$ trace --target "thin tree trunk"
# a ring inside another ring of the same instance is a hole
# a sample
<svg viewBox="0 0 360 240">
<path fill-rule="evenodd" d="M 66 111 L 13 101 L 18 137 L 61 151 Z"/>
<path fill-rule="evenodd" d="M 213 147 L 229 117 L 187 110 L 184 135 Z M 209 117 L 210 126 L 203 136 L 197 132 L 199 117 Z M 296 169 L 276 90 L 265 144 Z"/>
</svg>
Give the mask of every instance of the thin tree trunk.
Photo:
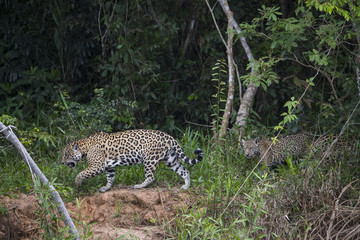
<svg viewBox="0 0 360 240">
<path fill-rule="evenodd" d="M 234 78 L 235 80 L 234 71 L 233 49 L 233 14 L 229 9 L 226 13 L 228 20 L 228 25 L 227 30 L 228 34 L 227 47 L 228 73 L 228 92 L 227 99 L 225 107 L 225 110 L 222 119 L 222 123 L 219 134 L 219 144 L 221 144 L 226 134 L 227 129 L 229 124 L 229 121 L 231 114 L 233 103 L 235 88 L 235 83 Z"/>
<path fill-rule="evenodd" d="M 239 109 L 237 113 L 236 122 L 235 124 L 238 126 L 240 131 L 239 136 L 239 141 L 242 136 L 246 127 L 246 120 L 248 117 L 250 108 L 258 88 L 251 81 L 248 85 L 246 90 L 242 98 Z M 250 48 L 248 45 L 246 40 L 244 36 L 240 36 L 240 41 L 243 47 L 249 61 L 252 61 L 254 58 Z M 227 0 L 218 0 L 224 12 L 227 14 L 227 12 L 231 12 L 228 4 Z M 236 32 L 239 34 L 242 32 L 234 18 L 232 18 L 232 24 Z M 252 64 L 251 67 L 251 75 L 255 74 L 254 64 Z"/>
<path fill-rule="evenodd" d="M 6 138 L 8 140 L 13 144 L 20 154 L 23 159 L 28 165 L 32 173 L 36 174 L 39 178 L 42 184 L 49 184 L 49 187 L 54 200 L 55 200 L 60 215 L 64 217 L 64 223 L 70 228 L 69 232 L 74 236 L 76 236 L 76 239 L 80 239 L 79 235 L 75 226 L 70 216 L 65 207 L 64 203 L 56 190 L 49 182 L 45 175 L 41 171 L 31 157 L 17 137 L 13 132 L 10 126 L 6 127 L 0 120 L 0 131 Z"/>
<path fill-rule="evenodd" d="M 360 49 L 360 35 L 358 23 L 357 19 L 355 16 L 353 9 L 350 6 L 350 14 L 353 20 L 352 19 L 352 23 L 354 30 L 357 42 L 358 51 L 356 55 L 355 56 L 355 70 L 357 82 L 358 87 L 359 91 L 359 97 L 360 95 L 360 53 L 359 55 Z"/>
</svg>

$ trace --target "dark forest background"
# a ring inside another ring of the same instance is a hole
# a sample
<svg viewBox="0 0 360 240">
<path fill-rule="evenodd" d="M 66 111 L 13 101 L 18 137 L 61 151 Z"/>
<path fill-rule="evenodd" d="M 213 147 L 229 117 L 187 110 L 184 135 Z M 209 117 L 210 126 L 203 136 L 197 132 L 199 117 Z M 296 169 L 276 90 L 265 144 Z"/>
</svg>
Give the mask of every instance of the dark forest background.
<svg viewBox="0 0 360 240">
<path fill-rule="evenodd" d="M 2 1 L 0 3 L 1 10 L 0 49 L 0 113 L 16 119 L 18 127 L 29 129 L 37 128 L 41 131 L 55 134 L 76 129 L 86 129 L 90 132 L 99 131 L 117 131 L 129 128 L 150 128 L 161 129 L 174 134 L 178 128 L 189 126 L 210 126 L 214 120 L 212 116 L 217 83 L 212 80 L 213 68 L 218 61 L 226 58 L 226 49 L 219 36 L 205 1 L 152 1 L 148 0 L 130 1 L 92 1 L 88 0 L 74 1 Z M 318 11 L 302 1 L 228 1 L 235 18 L 240 25 L 255 57 L 259 63 L 259 69 L 272 77 L 263 74 L 264 87 L 258 89 L 249 120 L 251 132 L 259 125 L 269 127 L 276 125 L 281 119 L 280 114 L 285 111 L 284 105 L 293 96 L 298 99 L 306 87 L 306 79 L 316 76 L 313 86 L 308 91 L 297 109 L 298 119 L 287 127 L 293 132 L 310 128 L 323 131 L 341 126 L 358 100 L 358 87 L 355 73 L 359 48 L 356 32 L 357 17 L 350 18 L 338 12 Z M 240 44 L 238 40 L 234 44 L 234 57 L 240 76 L 244 76 L 250 71 L 246 68 L 249 62 Z M 220 5 L 212 2 L 213 12 L 220 30 L 225 34 L 227 22 Z M 242 92 L 246 89 L 246 81 L 240 86 L 240 79 L 236 84 L 234 107 L 230 127 L 234 121 Z M 351 15 L 348 5 L 339 3 L 339 9 Z M 219 81 L 227 82 L 226 71 Z"/>
</svg>

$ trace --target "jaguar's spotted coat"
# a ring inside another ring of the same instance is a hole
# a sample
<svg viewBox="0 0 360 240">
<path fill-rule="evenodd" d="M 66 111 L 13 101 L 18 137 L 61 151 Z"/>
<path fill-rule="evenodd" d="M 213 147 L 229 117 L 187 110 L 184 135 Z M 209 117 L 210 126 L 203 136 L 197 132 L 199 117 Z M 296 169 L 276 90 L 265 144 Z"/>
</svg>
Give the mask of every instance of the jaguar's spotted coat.
<svg viewBox="0 0 360 240">
<path fill-rule="evenodd" d="M 99 189 L 101 193 L 109 190 L 113 183 L 115 175 L 114 167 L 119 166 L 127 166 L 135 164 L 144 164 L 145 180 L 143 183 L 134 186 L 135 189 L 146 187 L 154 181 L 154 173 L 159 162 L 163 162 L 185 180 L 185 184 L 180 188 L 187 189 L 190 185 L 190 176 L 189 171 L 184 168 L 179 159 L 189 164 L 195 164 L 203 160 L 203 151 L 198 147 L 194 153 L 198 155 L 196 159 L 190 159 L 187 157 L 178 143 L 174 138 L 166 133 L 155 130 L 143 130 L 139 129 L 107 134 L 102 132 L 86 138 L 70 143 L 64 148 L 63 153 L 62 163 L 73 168 L 82 157 L 86 156 L 88 163 L 88 168 L 78 174 L 75 180 L 76 185 L 80 186 L 83 180 L 87 178 L 93 177 L 105 171 L 107 179 L 107 184 Z"/>
</svg>

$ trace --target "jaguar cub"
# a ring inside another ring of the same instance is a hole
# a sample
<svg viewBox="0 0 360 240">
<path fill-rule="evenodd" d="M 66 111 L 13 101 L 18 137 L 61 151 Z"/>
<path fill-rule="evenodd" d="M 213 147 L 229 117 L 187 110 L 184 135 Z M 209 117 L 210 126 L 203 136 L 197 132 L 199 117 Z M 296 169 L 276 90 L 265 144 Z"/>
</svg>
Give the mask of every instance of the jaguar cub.
<svg viewBox="0 0 360 240">
<path fill-rule="evenodd" d="M 184 179 L 185 183 L 181 188 L 186 190 L 190 185 L 190 176 L 189 171 L 185 169 L 179 159 L 189 164 L 195 164 L 203 160 L 203 152 L 199 147 L 193 152 L 198 155 L 196 159 L 190 159 L 187 157 L 177 141 L 171 136 L 163 132 L 155 130 L 139 130 L 131 130 L 109 134 L 101 132 L 86 138 L 70 143 L 64 148 L 63 153 L 62 163 L 72 168 L 76 167 L 76 163 L 83 157 L 86 156 L 88 163 L 88 167 L 77 175 L 75 179 L 76 185 L 80 186 L 83 180 L 87 178 L 93 177 L 105 171 L 107 179 L 107 184 L 99 189 L 100 192 L 105 192 L 109 190 L 113 183 L 115 175 L 115 166 L 127 166 L 135 164 L 144 164 L 145 181 L 133 187 L 137 189 L 146 187 L 154 181 L 154 173 L 160 161 L 162 162 Z"/>
<path fill-rule="evenodd" d="M 358 137 L 351 137 L 335 135 L 325 135 L 320 137 L 312 144 L 312 148 L 310 152 L 312 155 L 320 159 L 331 159 L 336 161 L 345 157 L 346 156 L 350 156 L 355 157 L 359 151 L 359 147 L 357 147 L 357 141 Z"/>
<path fill-rule="evenodd" d="M 311 144 L 312 138 L 308 133 L 300 133 L 298 134 L 283 136 L 278 138 L 273 145 L 273 140 L 259 140 L 258 138 L 249 140 L 242 140 L 242 144 L 244 149 L 244 154 L 247 159 L 250 159 L 256 156 L 260 158 L 269 168 L 274 169 L 277 165 L 281 164 L 285 164 L 285 159 L 291 155 L 294 158 L 301 158 L 307 153 L 309 148 L 309 144 Z M 269 146 L 271 148 L 268 150 Z"/>
<path fill-rule="evenodd" d="M 330 160 L 333 159 L 337 160 L 344 157 L 344 155 L 355 155 L 358 151 L 356 147 L 356 138 L 352 138 L 342 137 L 338 135 L 328 135 L 322 136 L 316 139 L 314 136 L 306 132 L 281 137 L 280 136 L 274 144 L 269 140 L 259 140 L 258 138 L 250 140 L 242 140 L 242 144 L 244 149 L 245 158 L 250 159 L 256 156 L 263 160 L 263 161 L 270 169 L 274 169 L 278 164 L 285 164 L 285 159 L 291 155 L 293 159 L 297 160 L 303 157 L 308 153 L 311 158 L 321 159 L 325 158 Z M 338 141 L 334 142 L 335 138 Z M 267 149 L 271 146 L 271 149 Z"/>
</svg>

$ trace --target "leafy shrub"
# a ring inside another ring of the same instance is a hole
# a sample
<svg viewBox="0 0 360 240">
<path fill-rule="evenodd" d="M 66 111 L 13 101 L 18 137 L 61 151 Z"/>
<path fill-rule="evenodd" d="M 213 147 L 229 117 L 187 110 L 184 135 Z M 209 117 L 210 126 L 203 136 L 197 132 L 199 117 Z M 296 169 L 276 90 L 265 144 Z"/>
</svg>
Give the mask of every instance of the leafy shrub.
<svg viewBox="0 0 360 240">
<path fill-rule="evenodd" d="M 54 105 L 57 110 L 53 113 L 58 117 L 55 123 L 64 133 L 66 129 L 72 130 L 70 129 L 78 130 L 82 132 L 91 133 L 98 131 L 103 131 L 107 132 L 119 130 L 128 129 L 132 126 L 135 119 L 133 113 L 136 107 L 136 103 L 119 99 L 111 100 L 104 99 L 104 90 L 101 88 L 94 90 L 96 97 L 91 100 L 89 104 L 80 104 L 80 103 L 71 101 L 69 94 L 65 91 L 59 91 L 61 98 L 61 102 L 58 102 Z"/>
</svg>

